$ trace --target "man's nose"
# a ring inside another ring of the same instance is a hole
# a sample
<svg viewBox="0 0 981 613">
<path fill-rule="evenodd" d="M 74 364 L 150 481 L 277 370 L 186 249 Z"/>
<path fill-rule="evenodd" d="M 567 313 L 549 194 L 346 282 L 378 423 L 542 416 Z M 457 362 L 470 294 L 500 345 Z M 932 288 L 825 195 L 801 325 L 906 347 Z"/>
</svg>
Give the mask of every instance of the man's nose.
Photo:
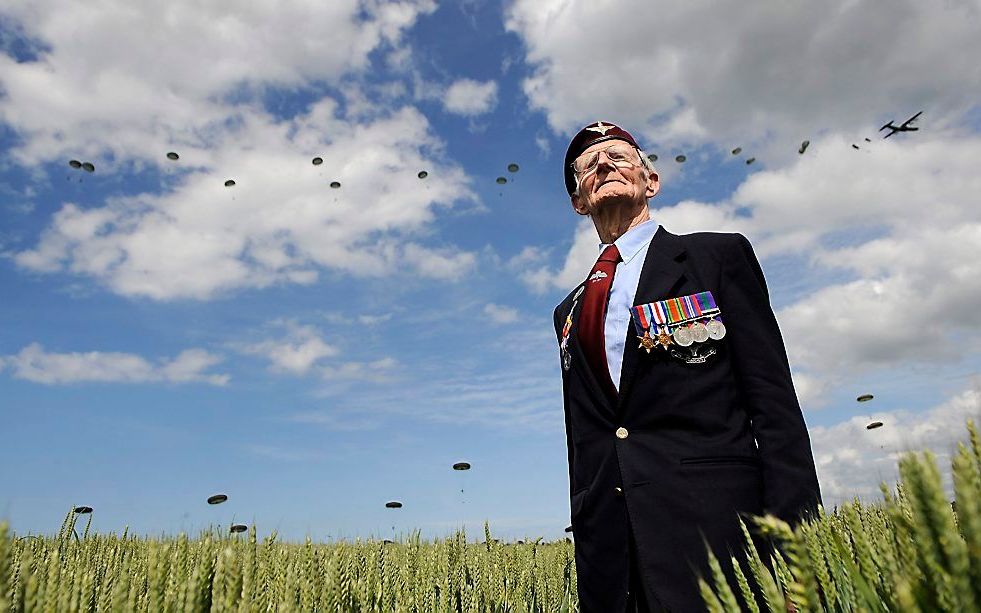
<svg viewBox="0 0 981 613">
<path fill-rule="evenodd" d="M 606 151 L 601 151 L 598 156 L 596 164 L 598 172 L 600 168 L 605 167 L 607 171 L 611 170 L 616 169 L 616 165 L 613 163 L 612 159 L 608 156 Z"/>
</svg>

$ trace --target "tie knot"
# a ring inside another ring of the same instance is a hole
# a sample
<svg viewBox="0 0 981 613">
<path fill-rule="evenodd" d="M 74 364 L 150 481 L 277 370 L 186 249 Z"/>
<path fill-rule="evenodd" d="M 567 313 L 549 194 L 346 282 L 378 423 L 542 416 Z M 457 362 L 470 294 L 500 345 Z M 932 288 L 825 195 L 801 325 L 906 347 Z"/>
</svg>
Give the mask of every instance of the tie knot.
<svg viewBox="0 0 981 613">
<path fill-rule="evenodd" d="M 618 249 L 615 244 L 611 244 L 604 249 L 599 258 L 598 261 L 613 262 L 617 263 L 621 261 L 621 256 Z"/>
</svg>

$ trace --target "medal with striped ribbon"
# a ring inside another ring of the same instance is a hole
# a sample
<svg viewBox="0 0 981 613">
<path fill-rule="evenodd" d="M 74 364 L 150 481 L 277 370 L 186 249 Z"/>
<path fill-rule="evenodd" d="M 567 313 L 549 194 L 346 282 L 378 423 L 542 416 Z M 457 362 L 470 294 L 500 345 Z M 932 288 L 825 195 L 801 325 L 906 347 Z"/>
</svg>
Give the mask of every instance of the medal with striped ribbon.
<svg viewBox="0 0 981 613">
<path fill-rule="evenodd" d="M 725 328 L 720 319 L 720 311 L 710 291 L 693 294 L 634 306 L 631 311 L 641 348 L 649 352 L 656 347 L 668 348 L 672 343 L 686 348 L 696 342 L 704 342 L 710 339 L 719 340 L 725 336 Z"/>
</svg>

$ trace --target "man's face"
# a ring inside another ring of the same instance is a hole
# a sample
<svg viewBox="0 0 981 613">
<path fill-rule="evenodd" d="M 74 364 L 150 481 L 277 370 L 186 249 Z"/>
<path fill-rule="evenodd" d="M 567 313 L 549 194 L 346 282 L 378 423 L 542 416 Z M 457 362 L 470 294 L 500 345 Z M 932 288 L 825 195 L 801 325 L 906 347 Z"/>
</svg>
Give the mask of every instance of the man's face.
<svg viewBox="0 0 981 613">
<path fill-rule="evenodd" d="M 575 210 L 581 215 L 591 215 L 602 208 L 617 204 L 646 205 L 647 200 L 655 195 L 659 189 L 659 181 L 656 173 L 648 173 L 641 162 L 639 152 L 627 142 L 614 139 L 593 144 L 576 159 L 582 161 L 587 160 L 592 154 L 599 152 L 594 169 L 579 175 L 579 193 L 572 196 L 572 203 Z M 625 158 L 617 153 L 628 153 Z"/>
</svg>

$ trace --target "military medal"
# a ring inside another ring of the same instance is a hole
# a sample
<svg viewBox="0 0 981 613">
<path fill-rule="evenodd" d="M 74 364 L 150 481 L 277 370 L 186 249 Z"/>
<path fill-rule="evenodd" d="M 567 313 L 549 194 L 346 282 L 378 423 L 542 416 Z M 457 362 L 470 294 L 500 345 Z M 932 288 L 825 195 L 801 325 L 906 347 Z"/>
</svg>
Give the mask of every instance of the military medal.
<svg viewBox="0 0 981 613">
<path fill-rule="evenodd" d="M 682 326 L 675 329 L 672 336 L 675 344 L 684 347 L 690 346 L 694 341 L 691 330 L 687 326 Z"/>
<path fill-rule="evenodd" d="M 673 343 L 671 335 L 665 329 L 657 335 L 656 340 L 658 345 L 665 349 Z"/>
<path fill-rule="evenodd" d="M 691 325 L 690 331 L 695 342 L 703 343 L 709 339 L 709 333 L 705 325 L 699 321 Z"/>
<path fill-rule="evenodd" d="M 578 301 L 586 286 L 580 286 L 573 297 L 573 303 L 564 323 L 562 332 L 560 345 L 561 361 L 562 367 L 564 371 L 568 371 L 571 367 L 572 358 L 571 353 L 568 347 L 572 325 L 572 315 L 575 311 Z"/>
<path fill-rule="evenodd" d="M 725 336 L 726 332 L 724 324 L 717 319 L 713 319 L 705 324 L 710 338 L 713 340 L 720 340 Z"/>
<path fill-rule="evenodd" d="M 640 344 L 638 348 L 644 348 L 649 354 L 651 350 L 657 346 L 657 341 L 650 336 L 649 330 L 644 330 L 643 335 L 636 337 L 640 340 Z"/>
<path fill-rule="evenodd" d="M 567 347 L 561 347 L 561 359 L 562 367 L 564 371 L 568 371 L 571 367 L 571 354 Z"/>
<path fill-rule="evenodd" d="M 571 310 L 566 319 L 562 333 L 562 339 L 560 343 L 561 362 L 562 364 L 563 370 L 568 371 L 571 366 L 571 354 L 568 348 L 569 336 L 571 329 L 572 321 Z M 572 307 L 575 308 L 575 302 Z"/>
</svg>

